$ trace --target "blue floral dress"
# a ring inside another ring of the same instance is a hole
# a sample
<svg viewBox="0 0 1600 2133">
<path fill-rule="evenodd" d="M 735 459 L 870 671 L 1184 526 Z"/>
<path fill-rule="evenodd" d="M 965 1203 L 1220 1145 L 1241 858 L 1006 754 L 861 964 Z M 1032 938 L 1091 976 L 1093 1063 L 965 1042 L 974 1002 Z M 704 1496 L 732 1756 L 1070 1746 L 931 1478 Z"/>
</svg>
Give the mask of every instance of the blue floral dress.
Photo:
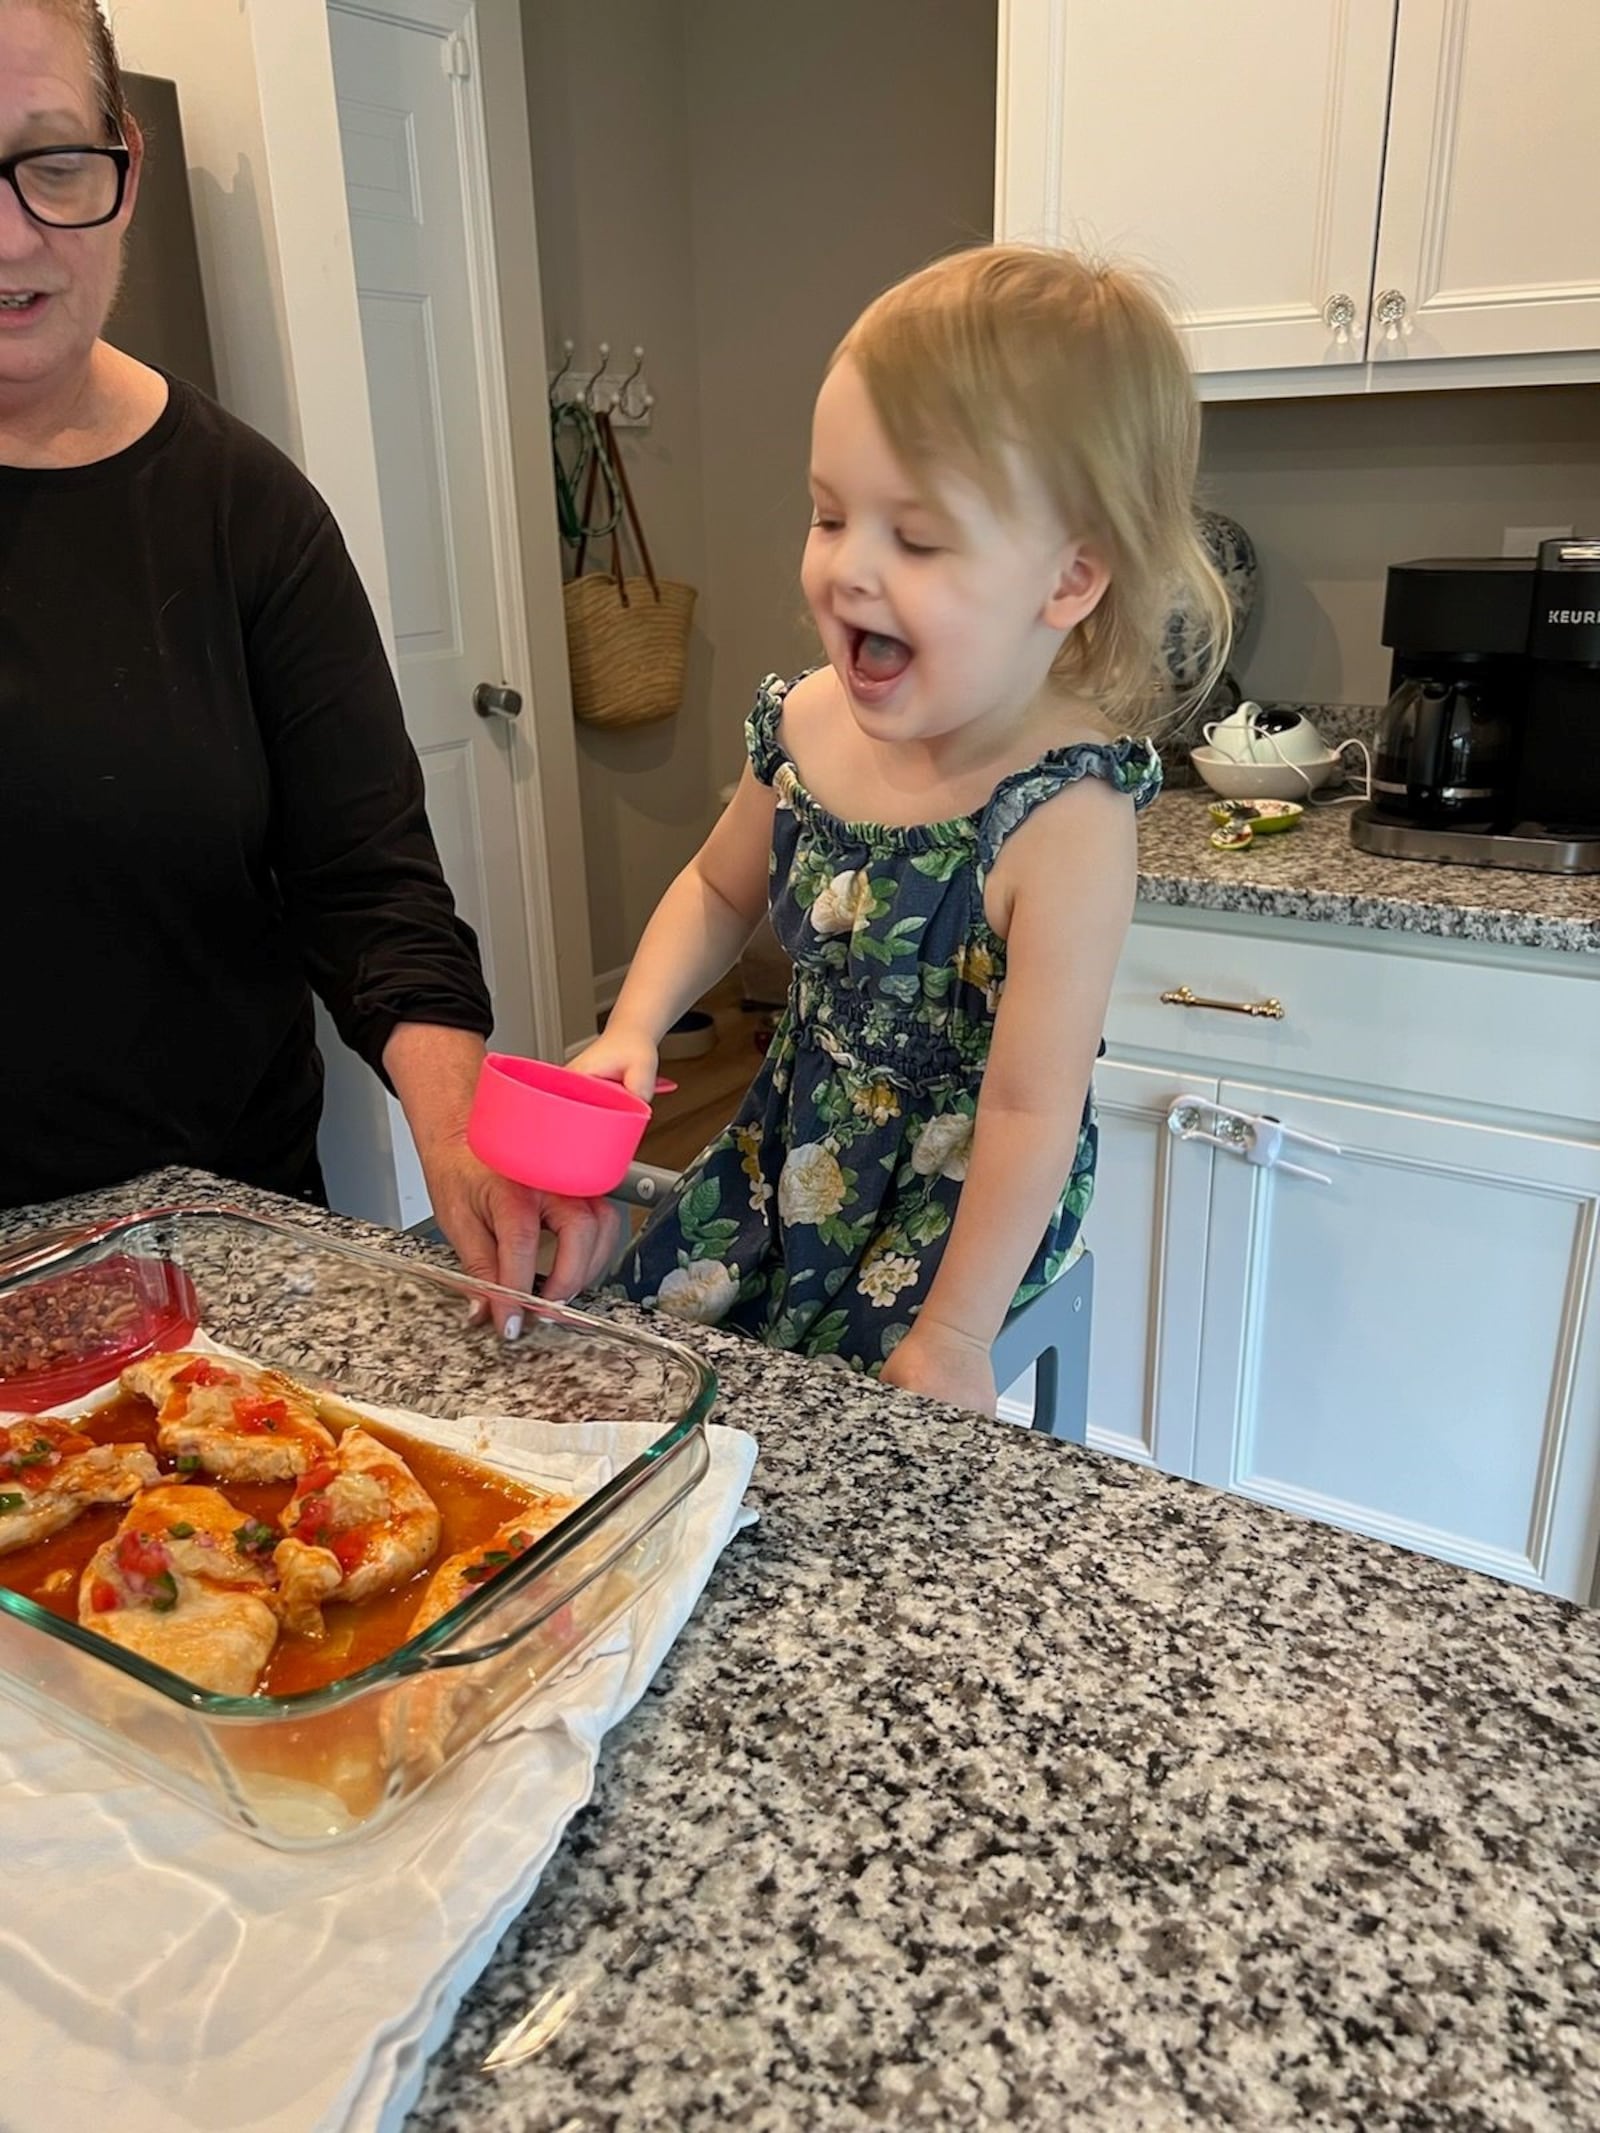
<svg viewBox="0 0 1600 2133">
<path fill-rule="evenodd" d="M 839 820 L 806 792 L 779 736 L 786 685 L 773 676 L 763 684 L 745 731 L 754 774 L 776 792 L 770 909 L 776 934 L 794 964 L 790 998 L 761 1070 L 733 1123 L 704 1152 L 623 1257 L 612 1292 L 695 1321 L 735 1328 L 773 1347 L 832 1357 L 874 1374 L 906 1335 L 937 1272 L 969 1161 L 978 1097 L 1004 980 L 1006 947 L 984 919 L 984 884 L 1006 839 L 1034 809 L 1085 776 L 1105 779 L 1143 809 L 1160 790 L 1160 762 L 1146 741 L 1070 745 L 1007 777 L 974 816 L 900 828 Z M 1016 1295 L 1018 1304 L 1038 1294 L 1076 1255 L 1079 1228 L 1091 1197 L 1098 1137 L 1091 1098 L 1086 1104 L 1072 1173 Z"/>
</svg>

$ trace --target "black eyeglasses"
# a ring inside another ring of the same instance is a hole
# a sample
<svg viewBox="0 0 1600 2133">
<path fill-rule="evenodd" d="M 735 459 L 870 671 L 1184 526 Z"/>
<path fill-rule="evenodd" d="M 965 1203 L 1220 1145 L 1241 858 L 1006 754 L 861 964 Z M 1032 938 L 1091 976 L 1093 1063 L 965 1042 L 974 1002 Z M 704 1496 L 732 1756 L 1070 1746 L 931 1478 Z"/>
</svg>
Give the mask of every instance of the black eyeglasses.
<svg viewBox="0 0 1600 2133">
<path fill-rule="evenodd" d="M 124 202 L 131 157 L 127 146 L 87 146 L 65 145 L 32 149 L 0 160 L 0 178 L 10 184 L 25 212 L 38 224 L 57 229 L 86 229 L 114 221 Z"/>
</svg>

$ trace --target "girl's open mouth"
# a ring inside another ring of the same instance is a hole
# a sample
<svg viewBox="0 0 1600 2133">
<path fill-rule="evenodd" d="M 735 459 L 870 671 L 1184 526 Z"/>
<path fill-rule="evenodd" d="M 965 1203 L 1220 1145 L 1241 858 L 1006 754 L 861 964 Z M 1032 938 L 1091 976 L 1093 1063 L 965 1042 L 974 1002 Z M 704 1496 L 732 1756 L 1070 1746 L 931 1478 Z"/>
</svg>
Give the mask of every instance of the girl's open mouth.
<svg viewBox="0 0 1600 2133">
<path fill-rule="evenodd" d="M 886 699 L 910 666 L 913 656 L 912 648 L 902 640 L 888 634 L 851 628 L 848 634 L 851 690 L 863 701 L 873 703 Z"/>
</svg>

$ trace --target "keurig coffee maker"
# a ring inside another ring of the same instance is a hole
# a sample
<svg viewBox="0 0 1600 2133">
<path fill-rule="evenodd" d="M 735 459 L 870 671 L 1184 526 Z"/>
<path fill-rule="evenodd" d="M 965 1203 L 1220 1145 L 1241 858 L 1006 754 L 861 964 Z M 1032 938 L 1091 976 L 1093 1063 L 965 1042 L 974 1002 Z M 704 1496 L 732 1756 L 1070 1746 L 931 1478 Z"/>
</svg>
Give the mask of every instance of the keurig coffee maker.
<svg viewBox="0 0 1600 2133">
<path fill-rule="evenodd" d="M 1392 566 L 1388 574 L 1382 641 L 1392 649 L 1391 690 L 1375 746 L 1371 800 L 1352 817 L 1352 843 L 1381 856 L 1558 872 L 1600 872 L 1600 541 L 1566 539 L 1544 542 L 1536 559 L 1432 560 Z"/>
<path fill-rule="evenodd" d="M 1593 840 L 1600 832 L 1600 540 L 1554 540 L 1541 544 L 1534 586 L 1528 648 L 1526 709 L 1516 789 L 1517 819 L 1541 825 L 1551 836 Z"/>
</svg>

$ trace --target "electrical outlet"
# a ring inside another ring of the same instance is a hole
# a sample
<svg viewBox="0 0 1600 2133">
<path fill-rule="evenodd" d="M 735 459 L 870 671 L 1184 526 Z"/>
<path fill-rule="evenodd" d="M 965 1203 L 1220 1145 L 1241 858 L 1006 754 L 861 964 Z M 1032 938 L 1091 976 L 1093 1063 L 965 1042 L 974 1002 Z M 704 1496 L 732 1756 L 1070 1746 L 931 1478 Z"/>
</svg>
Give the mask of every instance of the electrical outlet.
<svg viewBox="0 0 1600 2133">
<path fill-rule="evenodd" d="M 1539 544 L 1544 540 L 1570 538 L 1573 530 L 1570 525 L 1532 527 L 1508 526 L 1503 529 L 1502 558 L 1532 557 L 1536 554 Z"/>
</svg>

